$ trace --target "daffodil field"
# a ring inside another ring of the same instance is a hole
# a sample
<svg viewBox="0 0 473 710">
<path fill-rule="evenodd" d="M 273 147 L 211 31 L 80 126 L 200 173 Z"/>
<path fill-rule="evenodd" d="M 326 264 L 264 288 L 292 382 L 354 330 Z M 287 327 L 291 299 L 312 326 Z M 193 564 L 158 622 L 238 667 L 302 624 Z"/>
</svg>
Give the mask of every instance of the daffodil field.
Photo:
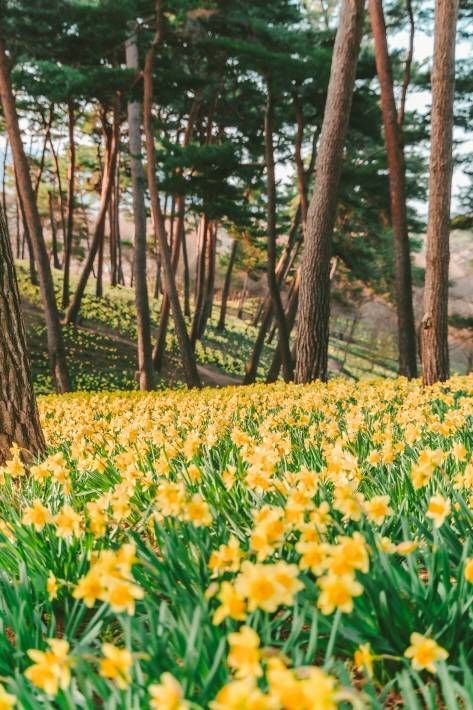
<svg viewBox="0 0 473 710">
<path fill-rule="evenodd" d="M 335 379 L 328 384 L 259 386 L 188 392 L 75 394 L 40 398 L 40 410 L 49 448 L 47 458 L 26 467 L 16 449 L 1 471 L 0 551 L 0 708 L 91 708 L 179 710 L 199 707 L 214 710 L 327 710 L 333 708 L 473 708 L 473 379 L 470 375 L 426 389 L 402 379 L 354 383 Z"/>
</svg>

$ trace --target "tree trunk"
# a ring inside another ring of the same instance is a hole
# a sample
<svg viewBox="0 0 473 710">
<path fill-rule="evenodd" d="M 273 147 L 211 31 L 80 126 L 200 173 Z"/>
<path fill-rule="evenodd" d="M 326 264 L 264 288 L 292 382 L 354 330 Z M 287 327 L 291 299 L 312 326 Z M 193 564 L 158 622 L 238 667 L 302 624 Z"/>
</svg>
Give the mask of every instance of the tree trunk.
<svg viewBox="0 0 473 710">
<path fill-rule="evenodd" d="M 141 138 L 141 105 L 139 101 L 128 101 L 128 121 L 130 161 L 132 181 L 134 227 L 134 283 L 137 324 L 138 368 L 138 374 L 139 386 L 141 390 L 151 390 L 153 386 L 153 371 L 151 337 L 151 326 L 147 282 L 147 225 L 145 201 L 145 174 L 141 158 L 142 151 Z M 134 31 L 126 44 L 126 60 L 128 68 L 139 71 L 139 60 L 136 34 Z"/>
<path fill-rule="evenodd" d="M 430 174 L 425 286 L 424 293 L 424 313 L 422 321 L 422 361 L 423 381 L 426 386 L 449 378 L 448 326 L 448 287 L 450 208 L 453 161 L 452 157 L 454 89 L 455 85 L 455 49 L 458 0 L 436 0 L 435 10 L 434 53 L 431 80 L 432 90 Z"/>
<path fill-rule="evenodd" d="M 364 0 L 343 0 L 340 13 L 340 18 L 333 52 L 331 72 L 316 164 L 315 190 L 311 200 L 307 218 L 307 226 L 304 250 L 301 262 L 301 283 L 299 297 L 296 382 L 303 383 L 316 379 L 327 380 L 330 297 L 330 265 L 332 236 L 336 215 L 338 188 L 342 166 L 344 145 L 348 124 L 364 18 Z"/>
<path fill-rule="evenodd" d="M 47 331 L 48 349 L 51 371 L 56 388 L 60 393 L 69 390 L 69 381 L 64 346 L 55 297 L 52 275 L 40 219 L 34 196 L 28 165 L 22 142 L 15 102 L 10 80 L 10 69 L 4 42 L 0 39 L 0 94 L 12 152 L 20 195 L 20 199 L 24 210 L 36 263 Z"/>
<path fill-rule="evenodd" d="M 63 236 L 64 240 L 64 255 L 63 262 L 64 266 L 62 300 L 62 308 L 67 308 L 69 304 L 70 272 L 73 239 L 74 217 L 75 172 L 75 161 L 76 163 L 74 134 L 75 124 L 75 115 L 74 104 L 71 99 L 68 103 L 68 125 L 69 147 L 68 184 L 66 231 Z"/>
<path fill-rule="evenodd" d="M 248 273 L 245 273 L 244 281 L 242 287 L 240 294 L 237 311 L 237 318 L 241 320 L 243 319 L 244 307 L 248 291 L 248 282 L 249 278 Z"/>
<path fill-rule="evenodd" d="M 205 292 L 206 264 L 206 259 L 210 238 L 210 234 L 211 226 L 205 214 L 200 215 L 199 228 L 198 253 L 196 265 L 195 301 L 194 314 L 191 331 L 190 340 L 194 348 L 199 336 L 200 328 L 200 324 L 203 312 Z"/>
<path fill-rule="evenodd" d="M 51 233 L 52 249 L 53 265 L 55 269 L 60 269 L 61 266 L 58 255 L 57 232 L 57 227 L 54 212 L 54 198 L 51 189 L 48 193 L 48 199 L 49 209 L 50 223 Z"/>
<path fill-rule="evenodd" d="M 289 383 L 293 378 L 293 366 L 289 343 L 289 337 L 285 315 L 281 297 L 280 286 L 276 271 L 276 243 L 277 239 L 276 228 L 276 190 L 274 156 L 273 135 L 274 113 L 272 88 L 270 78 L 267 82 L 267 101 L 264 124 L 265 148 L 267 183 L 267 277 L 273 315 L 277 324 L 279 336 L 279 346 L 281 350 L 282 367 L 284 380 Z M 280 283 L 284 285 L 284 279 Z"/>
<path fill-rule="evenodd" d="M 225 329 L 226 314 L 228 299 L 230 291 L 232 274 L 238 250 L 238 240 L 234 238 L 232 245 L 228 263 L 222 293 L 220 314 L 217 326 L 217 331 L 224 331 Z"/>
<path fill-rule="evenodd" d="M 409 42 L 407 54 L 404 65 L 403 79 L 399 106 L 398 119 L 399 126 L 402 126 L 404 122 L 407 93 L 411 77 L 411 69 L 414 53 L 414 48 L 415 26 L 413 9 L 412 4 L 412 0 L 406 0 L 406 6 L 409 22 Z"/>
<path fill-rule="evenodd" d="M 75 322 L 79 313 L 81 303 L 90 274 L 92 270 L 94 261 L 103 239 L 105 227 L 105 222 L 112 189 L 113 187 L 116 164 L 119 145 L 119 100 L 117 96 L 114 107 L 113 116 L 113 127 L 103 171 L 100 206 L 88 255 L 85 261 L 76 290 L 65 315 L 65 323 Z"/>
<path fill-rule="evenodd" d="M 5 226 L 7 231 L 7 235 L 10 240 L 10 233 L 8 219 L 7 203 L 6 194 L 6 173 L 7 159 L 9 147 L 9 143 L 8 138 L 5 142 L 4 154 L 3 155 L 2 178 L 2 203 L 5 220 Z"/>
<path fill-rule="evenodd" d="M 381 101 L 389 175 L 391 221 L 392 225 L 394 240 L 399 360 L 399 373 L 409 378 L 415 378 L 417 374 L 415 321 L 412 297 L 412 281 L 409 240 L 406 209 L 405 165 L 401 134 L 395 102 L 392 73 L 388 49 L 385 23 L 382 0 L 369 0 L 369 9 L 375 47 L 376 66 L 381 90 Z"/>
<path fill-rule="evenodd" d="M 105 230 L 102 231 L 97 257 L 97 266 L 96 285 L 95 294 L 97 298 L 103 298 L 103 270 L 104 258 L 105 236 Z"/>
<path fill-rule="evenodd" d="M 204 288 L 203 302 L 201 315 L 198 326 L 198 338 L 201 339 L 203 337 L 207 323 L 212 316 L 215 282 L 216 250 L 217 236 L 217 224 L 213 222 L 209 224 L 208 237 L 207 260 L 207 270 Z"/>
<path fill-rule="evenodd" d="M 156 49 L 161 37 L 161 0 L 156 0 L 156 32 L 151 47 L 147 50 L 143 74 L 144 86 L 144 128 L 146 143 L 148 188 L 150 195 L 154 229 L 157 237 L 162 261 L 162 266 L 165 283 L 165 290 L 169 298 L 177 337 L 179 344 L 186 382 L 189 387 L 200 387 L 200 380 L 191 344 L 189 339 L 173 272 L 170 249 L 167 239 L 156 180 L 156 161 L 152 120 L 153 82 L 153 67 Z"/>
<path fill-rule="evenodd" d="M 31 374 L 27 351 L 26 337 L 20 305 L 20 299 L 10 242 L 7 233 L 5 216 L 0 208 L 0 360 L 2 364 L 0 371 L 0 466 L 8 459 L 10 446 L 14 443 L 35 457 L 44 451 L 45 445 L 34 394 Z"/>
<path fill-rule="evenodd" d="M 290 333 L 294 325 L 297 312 L 300 283 L 300 271 L 298 270 L 295 275 L 292 288 L 287 307 L 286 317 L 289 333 Z M 281 352 L 280 347 L 277 347 L 274 353 L 272 362 L 267 376 L 266 383 L 270 383 L 274 382 L 278 379 L 281 366 Z"/>
</svg>

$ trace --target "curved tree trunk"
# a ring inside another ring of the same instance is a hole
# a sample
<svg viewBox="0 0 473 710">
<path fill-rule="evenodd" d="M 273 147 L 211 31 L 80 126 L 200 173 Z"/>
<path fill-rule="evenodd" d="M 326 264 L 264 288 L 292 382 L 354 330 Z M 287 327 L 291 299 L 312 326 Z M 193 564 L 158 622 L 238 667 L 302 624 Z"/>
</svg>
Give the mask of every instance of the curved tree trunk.
<svg viewBox="0 0 473 710">
<path fill-rule="evenodd" d="M 161 39 L 161 0 L 156 0 L 156 32 L 151 46 L 147 51 L 143 73 L 144 87 L 144 103 L 143 107 L 145 136 L 146 140 L 147 168 L 148 187 L 150 196 L 154 228 L 157 238 L 162 261 L 162 266 L 165 283 L 165 289 L 170 301 L 175 328 L 179 344 L 186 382 L 189 387 L 200 387 L 200 379 L 180 303 L 176 284 L 172 268 L 171 252 L 167 239 L 156 180 L 156 161 L 152 120 L 153 82 L 153 67 L 156 49 Z"/>
<path fill-rule="evenodd" d="M 315 170 L 315 188 L 308 212 L 304 251 L 301 262 L 301 282 L 299 299 L 296 378 L 299 383 L 309 382 L 315 379 L 327 380 L 330 298 L 330 265 L 332 236 L 336 216 L 337 196 L 343 158 L 343 151 L 350 112 L 364 17 L 364 0 L 343 0 L 340 13 L 340 18 L 333 52 L 331 72 Z"/>
<path fill-rule="evenodd" d="M 219 320 L 217 326 L 217 331 L 225 331 L 225 326 L 226 314 L 228 299 L 230 291 L 232 273 L 237 254 L 238 246 L 238 239 L 233 239 L 229 260 L 227 267 L 224 284 L 222 292 L 221 305 Z"/>
<path fill-rule="evenodd" d="M 427 234 L 426 270 L 424 296 L 424 313 L 421 326 L 423 382 L 426 386 L 449 378 L 448 324 L 448 289 L 450 210 L 453 163 L 452 153 L 453 131 L 453 108 L 455 81 L 455 47 L 458 0 L 436 0 L 435 10 L 434 55 L 431 80 L 432 88 L 430 175 L 429 182 L 429 204 Z"/>
<path fill-rule="evenodd" d="M 0 394 L 0 465 L 8 459 L 10 446 L 14 443 L 35 457 L 45 449 L 45 443 L 41 427 L 33 389 L 30 367 L 28 359 L 25 331 L 20 306 L 20 299 L 14 266 L 13 257 L 6 227 L 5 215 L 0 207 Z"/>
<path fill-rule="evenodd" d="M 412 281 L 409 240 L 406 209 L 405 165 L 401 133 L 395 102 L 391 65 L 389 56 L 382 0 L 369 0 L 369 9 L 375 47 L 376 66 L 381 90 L 381 101 L 389 175 L 391 223 L 393 228 L 395 259 L 397 320 L 398 326 L 399 373 L 409 378 L 415 378 L 417 374 L 415 321 L 412 297 Z"/>
<path fill-rule="evenodd" d="M 10 80 L 10 69 L 4 42 L 0 38 L 0 94 L 10 142 L 20 195 L 20 200 L 24 210 L 37 269 L 47 331 L 48 349 L 51 371 L 56 388 L 60 393 L 69 390 L 69 378 L 63 340 L 55 296 L 51 270 L 40 219 L 34 196 L 30 174 L 27 161 L 22 142 L 15 102 Z"/>
<path fill-rule="evenodd" d="M 129 145 L 133 198 L 134 234 L 134 280 L 137 323 L 138 357 L 138 369 L 139 385 L 141 390 L 150 390 L 153 386 L 153 373 L 150 314 L 147 283 L 147 262 L 146 255 L 147 247 L 146 236 L 147 224 L 145 202 L 145 174 L 141 158 L 142 149 L 141 140 L 141 104 L 137 101 L 129 101 L 128 110 Z M 134 32 L 126 44 L 126 52 L 127 66 L 135 71 L 139 71 L 139 61 L 136 35 Z"/>
</svg>

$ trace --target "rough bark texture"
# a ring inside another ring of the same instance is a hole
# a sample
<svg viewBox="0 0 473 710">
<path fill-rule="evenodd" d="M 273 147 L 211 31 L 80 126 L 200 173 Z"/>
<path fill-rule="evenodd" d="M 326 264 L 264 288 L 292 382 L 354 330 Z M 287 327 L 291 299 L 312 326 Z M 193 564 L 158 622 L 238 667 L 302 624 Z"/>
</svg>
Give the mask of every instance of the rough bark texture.
<svg viewBox="0 0 473 710">
<path fill-rule="evenodd" d="M 220 313 L 219 320 L 217 326 L 217 331 L 224 331 L 225 327 L 226 315 L 228 299 L 230 291 L 232 273 L 237 254 L 238 247 L 238 243 L 237 239 L 233 239 L 232 245 L 226 272 L 222 293 Z"/>
<path fill-rule="evenodd" d="M 179 299 L 176 283 L 174 278 L 170 248 L 167 238 L 156 180 L 156 161 L 152 120 L 153 84 L 153 67 L 156 49 L 161 37 L 161 1 L 157 0 L 155 5 L 156 11 L 156 33 L 151 46 L 147 51 L 143 73 L 144 87 L 144 104 L 143 109 L 146 144 L 148 188 L 150 196 L 154 228 L 162 261 L 162 267 L 165 284 L 165 290 L 169 298 L 177 337 L 179 344 L 186 382 L 189 387 L 200 387 L 200 380 Z"/>
<path fill-rule="evenodd" d="M 112 134 L 109 143 L 103 171 L 101 197 L 99 209 L 95 224 L 94 231 L 89 251 L 82 270 L 76 290 L 65 315 L 65 323 L 71 323 L 77 320 L 82 300 L 93 266 L 95 258 L 104 238 L 105 222 L 114 180 L 119 143 L 119 107 L 117 98 L 114 110 Z"/>
<path fill-rule="evenodd" d="M 417 374 L 415 321 L 412 297 L 412 278 L 406 208 L 405 165 L 401 134 L 395 101 L 391 65 L 389 56 L 382 0 L 369 0 L 369 9 L 375 48 L 376 67 L 381 89 L 381 101 L 389 174 L 390 202 L 391 220 L 394 239 L 399 360 L 399 373 L 409 378 L 415 378 Z"/>
<path fill-rule="evenodd" d="M 267 277 L 272 309 L 279 333 L 279 347 L 281 351 L 282 368 L 284 380 L 289 383 L 293 378 L 293 367 L 289 341 L 289 335 L 281 297 L 280 286 L 276 271 L 276 242 L 277 238 L 276 229 L 276 189 L 274 155 L 273 134 L 274 112 L 271 82 L 267 81 L 267 100 L 264 125 L 267 189 Z"/>
<path fill-rule="evenodd" d="M 141 139 L 141 104 L 137 101 L 129 101 L 128 108 L 129 149 L 132 181 L 134 228 L 134 281 L 137 327 L 138 355 L 138 373 L 140 390 L 150 390 L 153 386 L 153 372 L 150 315 L 147 284 L 146 239 L 145 174 L 141 157 L 142 150 Z M 127 67 L 138 71 L 139 67 L 138 47 L 134 32 L 127 42 L 126 51 Z"/>
<path fill-rule="evenodd" d="M 330 297 L 330 264 L 332 236 L 336 215 L 338 188 L 342 165 L 344 144 L 349 118 L 364 17 L 364 0 L 343 0 L 333 54 L 327 98 L 316 163 L 315 189 L 308 212 L 304 251 L 301 262 L 301 283 L 299 300 L 298 319 L 296 382 L 303 383 L 316 379 L 327 380 Z"/>
<path fill-rule="evenodd" d="M 436 0 L 435 10 L 434 53 L 432 75 L 431 145 L 425 286 L 424 293 L 424 311 L 421 330 L 422 367 L 424 384 L 429 385 L 449 378 L 448 321 L 448 290 L 450 209 L 453 162 L 452 155 L 454 87 L 455 83 L 455 47 L 458 0 Z"/>
<path fill-rule="evenodd" d="M 0 465 L 9 457 L 9 448 L 14 443 L 35 457 L 45 449 L 45 443 L 41 427 L 33 390 L 30 368 L 27 353 L 26 338 L 20 306 L 20 300 L 10 243 L 8 237 L 3 211 L 0 207 L 0 394 Z"/>
<path fill-rule="evenodd" d="M 41 223 L 35 199 L 27 160 L 22 142 L 14 95 L 11 87 L 9 62 L 4 42 L 0 38 L 0 88 L 1 100 L 11 147 L 19 191 L 20 202 L 23 208 L 37 268 L 41 296 L 43 304 L 47 332 L 48 350 L 51 371 L 56 388 L 60 393 L 69 390 L 69 379 L 62 335 L 55 297 L 52 275 L 46 246 L 43 235 Z"/>
</svg>

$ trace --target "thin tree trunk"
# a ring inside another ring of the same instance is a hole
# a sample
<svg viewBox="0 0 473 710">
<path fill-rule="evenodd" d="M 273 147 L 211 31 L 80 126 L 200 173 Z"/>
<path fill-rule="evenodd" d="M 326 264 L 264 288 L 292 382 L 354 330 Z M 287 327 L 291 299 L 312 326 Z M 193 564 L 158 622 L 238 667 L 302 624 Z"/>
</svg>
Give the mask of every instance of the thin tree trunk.
<svg viewBox="0 0 473 710">
<path fill-rule="evenodd" d="M 200 218 L 199 225 L 198 255 L 196 265 L 195 304 L 190 340 L 193 347 L 195 347 L 196 342 L 199 338 L 200 326 L 204 304 L 206 268 L 206 260 L 210 237 L 210 233 L 211 225 L 208 220 L 206 215 L 202 214 Z"/>
<path fill-rule="evenodd" d="M 67 212 L 67 217 L 66 230 L 63 234 L 64 248 L 64 256 L 63 260 L 64 266 L 62 300 L 62 308 L 68 308 L 70 296 L 70 272 L 72 252 L 74 221 L 75 178 L 75 171 L 76 155 L 74 134 L 75 126 L 75 113 L 74 104 L 71 98 L 68 103 L 68 130 L 69 154 L 68 177 Z"/>
<path fill-rule="evenodd" d="M 272 87 L 270 78 L 267 82 L 267 101 L 264 125 L 267 184 L 267 276 L 273 314 L 278 327 L 279 337 L 279 346 L 281 350 L 282 366 L 284 379 L 287 383 L 293 379 L 293 366 L 289 343 L 289 338 L 284 309 L 281 298 L 280 287 L 276 273 L 276 243 L 277 239 L 276 228 L 276 190 L 274 156 L 273 136 L 274 112 Z"/>
<path fill-rule="evenodd" d="M 198 338 L 201 339 L 203 337 L 207 323 L 212 316 L 215 281 L 216 251 L 217 235 L 217 224 L 213 222 L 209 224 L 208 239 L 206 277 L 204 287 L 204 295 L 201 315 L 198 326 Z"/>
<path fill-rule="evenodd" d="M 381 89 L 381 101 L 389 175 L 391 221 L 393 230 L 395 259 L 396 295 L 398 331 L 399 365 L 399 373 L 409 378 L 415 378 L 417 374 L 415 321 L 412 297 L 412 281 L 409 240 L 406 207 L 405 165 L 402 141 L 395 101 L 392 74 L 388 48 L 382 0 L 369 0 L 369 9 L 375 47 L 376 66 Z"/>
<path fill-rule="evenodd" d="M 431 144 L 426 264 L 424 299 L 424 313 L 422 321 L 422 361 L 423 381 L 426 386 L 449 378 L 448 326 L 448 288 L 450 209 L 453 162 L 452 154 L 453 132 L 453 110 L 455 79 L 455 49 L 458 0 L 436 0 L 435 10 L 434 51 L 432 74 Z"/>
<path fill-rule="evenodd" d="M 65 239 L 66 229 L 66 221 L 63 189 L 58 154 L 53 142 L 51 134 L 50 135 L 50 146 L 56 173 L 60 203 L 61 225 L 63 236 L 63 240 Z"/>
<path fill-rule="evenodd" d="M 7 232 L 5 216 L 0 208 L 0 360 L 2 364 L 0 371 L 0 466 L 9 458 L 9 449 L 14 443 L 34 457 L 46 450 L 34 394 L 30 366 L 28 359 L 26 337 L 20 305 L 20 297 L 16 277 L 11 246 Z"/>
<path fill-rule="evenodd" d="M 182 236 L 182 243 L 183 265 L 183 280 L 184 302 L 184 313 L 187 318 L 191 318 L 190 297 L 190 276 L 188 256 L 186 232 L 184 228 Z"/>
<path fill-rule="evenodd" d="M 75 322 L 78 316 L 82 300 L 93 266 L 94 261 L 103 239 L 105 227 L 105 222 L 113 184 L 119 144 L 119 100 L 117 96 L 114 107 L 113 116 L 113 125 L 108 154 L 104 162 L 100 204 L 89 251 L 82 270 L 76 290 L 65 315 L 65 323 Z"/>
<path fill-rule="evenodd" d="M 35 263 L 33 248 L 30 235 L 26 216 L 22 200 L 15 170 L 15 179 L 21 216 L 21 221 L 23 234 L 22 251 L 22 258 L 24 258 L 25 244 L 26 243 L 28 250 L 28 259 L 30 282 L 37 287 L 39 284 Z"/>
<path fill-rule="evenodd" d="M 4 41 L 0 38 L 0 94 L 16 172 L 21 202 L 24 209 L 37 267 L 41 295 L 43 303 L 47 333 L 49 355 L 51 371 L 56 388 L 60 393 L 69 390 L 69 381 L 64 346 L 55 297 L 53 280 L 39 215 L 34 196 L 30 174 L 27 160 L 22 142 L 15 102 L 10 80 L 10 69 Z"/>
<path fill-rule="evenodd" d="M 286 315 L 287 324 L 289 333 L 290 333 L 294 325 L 297 312 L 300 283 L 300 271 L 298 270 L 295 275 L 290 295 L 288 301 Z M 275 350 L 270 368 L 267 377 L 266 382 L 269 383 L 275 382 L 278 378 L 281 367 L 281 350 L 279 346 Z"/>
<path fill-rule="evenodd" d="M 349 118 L 364 17 L 364 0 L 343 0 L 333 54 L 331 72 L 316 164 L 315 190 L 309 207 L 305 243 L 301 264 L 301 282 L 299 298 L 296 379 L 300 384 L 316 379 L 327 380 L 330 301 L 330 265 L 332 236 L 336 215 L 338 186 L 342 167 L 343 151 Z"/>
<path fill-rule="evenodd" d="M 134 229 L 134 274 L 135 304 L 137 321 L 138 375 L 139 386 L 141 390 L 151 390 L 153 386 L 153 370 L 151 336 L 151 326 L 147 282 L 147 223 L 145 201 L 145 190 L 146 178 L 142 162 L 141 125 L 141 105 L 139 101 L 128 101 L 128 110 L 129 147 L 132 182 Z M 126 57 L 127 67 L 139 72 L 139 59 L 136 32 L 134 31 L 126 44 Z"/>
<path fill-rule="evenodd" d="M 10 239 L 10 233 L 8 219 L 8 215 L 6 193 L 6 171 L 7 159 L 9 147 L 9 142 L 8 137 L 5 143 L 5 147 L 3 156 L 2 177 L 2 202 L 5 221 L 5 226 L 7 233 L 8 238 Z"/>
<path fill-rule="evenodd" d="M 100 241 L 98 250 L 97 259 L 97 266 L 96 285 L 95 294 L 97 298 L 103 298 L 103 271 L 104 257 L 105 235 L 105 230 L 103 230 Z"/>
<path fill-rule="evenodd" d="M 238 250 L 238 240 L 234 238 L 232 245 L 228 263 L 222 292 L 220 314 L 217 326 L 217 331 L 224 331 L 225 327 L 226 315 L 228 299 L 230 291 L 232 274 Z"/>
<path fill-rule="evenodd" d="M 238 304 L 237 311 L 237 319 L 243 319 L 244 307 L 248 291 L 248 282 L 249 278 L 248 273 L 245 273 L 244 281 L 242 287 Z"/>
<path fill-rule="evenodd" d="M 186 382 L 189 387 L 200 387 L 200 380 L 191 344 L 189 339 L 172 268 L 172 262 L 170 248 L 167 239 L 156 180 L 156 160 L 152 119 L 153 83 L 153 67 L 156 49 L 161 39 L 161 0 L 156 0 L 156 32 L 152 43 L 146 54 L 143 76 L 144 84 L 144 103 L 143 107 L 144 119 L 144 128 L 146 143 L 148 188 L 150 196 L 154 228 L 157 238 L 161 255 L 166 292 L 170 300 L 175 328 L 179 344 Z"/>
<path fill-rule="evenodd" d="M 411 76 L 411 69 L 414 52 L 414 48 L 415 26 L 413 9 L 411 0 L 406 0 L 406 6 L 409 22 L 409 42 L 407 54 L 404 66 L 404 70 L 400 101 L 399 105 L 398 120 L 399 125 L 402 126 L 404 122 L 407 93 Z"/>
<path fill-rule="evenodd" d="M 51 232 L 52 249 L 53 265 L 55 269 L 60 269 L 60 263 L 58 255 L 57 233 L 57 229 L 56 222 L 54 214 L 54 200 L 52 191 L 50 190 L 48 194 L 49 211 Z"/>
<path fill-rule="evenodd" d="M 39 190 L 44 169 L 46 152 L 47 145 L 50 139 L 50 135 L 54 114 L 54 110 L 53 105 L 51 105 L 50 112 L 49 121 L 46 123 L 43 116 L 43 125 L 45 129 L 45 133 L 38 172 L 36 178 L 34 188 L 34 192 L 35 200 L 37 203 L 38 199 Z"/>
</svg>

